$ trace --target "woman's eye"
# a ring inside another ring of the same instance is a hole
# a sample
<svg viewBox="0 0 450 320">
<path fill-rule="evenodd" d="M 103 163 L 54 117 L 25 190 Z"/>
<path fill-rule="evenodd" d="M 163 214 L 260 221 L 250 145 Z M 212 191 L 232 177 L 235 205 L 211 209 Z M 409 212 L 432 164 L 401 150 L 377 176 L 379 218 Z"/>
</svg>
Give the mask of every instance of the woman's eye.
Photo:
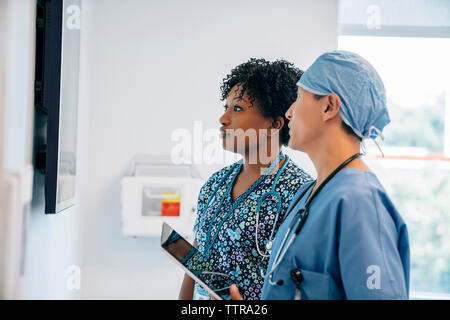
<svg viewBox="0 0 450 320">
<path fill-rule="evenodd" d="M 236 106 L 233 107 L 233 111 L 237 112 L 245 110 L 241 107 L 236 105 Z M 224 108 L 225 113 L 228 109 L 228 107 L 226 104 L 224 107 Z"/>
</svg>

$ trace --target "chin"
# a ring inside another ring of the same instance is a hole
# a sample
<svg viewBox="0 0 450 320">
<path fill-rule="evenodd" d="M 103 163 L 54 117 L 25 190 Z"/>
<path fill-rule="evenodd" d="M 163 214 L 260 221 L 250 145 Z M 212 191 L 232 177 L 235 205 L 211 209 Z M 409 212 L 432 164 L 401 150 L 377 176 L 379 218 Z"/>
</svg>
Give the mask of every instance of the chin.
<svg viewBox="0 0 450 320">
<path fill-rule="evenodd" d="M 230 146 L 231 143 L 227 141 L 225 137 L 222 141 L 222 146 L 224 150 L 235 153 L 240 153 L 237 147 L 237 145 L 238 144 L 234 143 Z M 227 142 L 228 142 L 228 146 L 227 147 Z"/>
<path fill-rule="evenodd" d="M 225 139 L 222 139 L 222 146 L 224 150 L 228 151 L 232 151 L 233 150 L 229 150 L 227 147 L 227 144 Z"/>
</svg>

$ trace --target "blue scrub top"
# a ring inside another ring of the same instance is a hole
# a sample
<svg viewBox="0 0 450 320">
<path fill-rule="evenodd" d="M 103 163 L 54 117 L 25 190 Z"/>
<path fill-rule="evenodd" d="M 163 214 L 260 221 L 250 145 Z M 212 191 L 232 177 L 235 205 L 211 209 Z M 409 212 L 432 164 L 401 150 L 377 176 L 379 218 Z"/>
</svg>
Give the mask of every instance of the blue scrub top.
<svg viewBox="0 0 450 320">
<path fill-rule="evenodd" d="M 371 172 L 350 168 L 345 168 L 335 175 L 313 200 L 310 206 L 309 215 L 302 229 L 288 250 L 282 261 L 273 274 L 272 281 L 284 280 L 282 285 L 271 285 L 267 278 L 264 283 L 261 299 L 284 300 L 294 299 L 296 287 L 290 275 L 291 270 L 298 268 L 304 277 L 300 285 L 301 299 L 408 299 L 409 291 L 409 277 L 410 263 L 407 227 L 376 176 Z M 294 216 L 304 205 L 312 189 L 312 186 L 297 204 L 280 227 L 274 243 L 268 269 L 271 270 L 274 258 L 280 247 L 281 243 Z M 309 182 L 299 189 L 291 204 L 292 205 L 313 182 Z"/>
</svg>

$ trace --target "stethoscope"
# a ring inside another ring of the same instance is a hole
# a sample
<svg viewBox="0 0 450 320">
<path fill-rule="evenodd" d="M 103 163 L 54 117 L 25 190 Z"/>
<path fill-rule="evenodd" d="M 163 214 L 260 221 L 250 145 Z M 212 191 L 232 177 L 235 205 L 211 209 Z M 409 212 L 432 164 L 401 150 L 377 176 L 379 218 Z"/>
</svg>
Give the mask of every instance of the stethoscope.
<svg viewBox="0 0 450 320">
<path fill-rule="evenodd" d="M 270 256 L 270 252 L 274 237 L 274 233 L 281 210 L 281 197 L 279 193 L 275 191 L 275 187 L 281 174 L 289 161 L 289 156 L 286 155 L 285 161 L 275 177 L 270 191 L 265 193 L 259 198 L 256 210 L 256 225 L 255 238 L 258 253 L 264 258 Z M 272 228 L 271 234 L 266 246 L 266 252 L 262 253 L 259 247 L 258 238 L 258 227 L 260 212 L 260 208 L 265 198 L 272 195 L 276 197 L 278 208 L 276 218 Z M 221 221 L 213 237 L 211 239 L 211 230 L 214 223 L 210 223 L 207 233 L 206 245 L 205 247 L 204 254 L 208 259 L 212 247 L 224 222 L 240 203 L 258 186 L 261 181 L 265 179 L 270 172 L 279 164 L 284 157 L 284 155 L 281 151 L 277 157 L 265 171 L 261 177 L 242 195 L 234 202 L 232 208 Z M 211 195 L 204 210 L 205 213 L 209 207 L 211 202 L 215 197 L 219 189 L 225 180 L 234 172 L 236 167 L 242 164 L 242 160 L 233 165 L 231 169 L 221 179 Z M 214 222 L 222 206 L 224 200 L 227 196 L 223 196 L 212 218 L 211 222 Z M 236 178 L 238 174 L 236 174 L 228 187 L 225 195 L 229 194 Z"/>
<path fill-rule="evenodd" d="M 310 205 L 313 200 L 330 180 L 341 170 L 352 161 L 364 154 L 361 153 L 357 153 L 345 161 L 330 174 L 311 196 L 304 205 L 294 216 L 286 232 L 282 242 L 276 254 L 270 271 L 266 273 L 260 265 L 260 273 L 263 278 L 268 278 L 269 283 L 272 285 L 280 285 L 284 282 L 282 280 L 276 281 L 272 280 L 274 272 L 277 268 L 283 259 L 291 245 L 303 227 L 309 214 L 309 209 Z M 292 210 L 296 207 L 297 203 L 302 199 L 310 188 L 316 184 L 317 180 L 306 188 L 291 206 Z M 285 248 L 284 249 L 287 239 L 297 222 L 298 224 L 290 238 Z M 287 217 L 290 213 L 289 211 L 286 214 Z"/>
</svg>

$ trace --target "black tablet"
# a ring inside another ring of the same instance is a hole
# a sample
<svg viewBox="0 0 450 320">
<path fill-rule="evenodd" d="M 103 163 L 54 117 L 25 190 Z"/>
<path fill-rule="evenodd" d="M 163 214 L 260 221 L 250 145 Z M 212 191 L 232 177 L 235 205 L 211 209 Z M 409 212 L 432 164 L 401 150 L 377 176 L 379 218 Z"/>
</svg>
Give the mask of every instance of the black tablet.
<svg viewBox="0 0 450 320">
<path fill-rule="evenodd" d="M 210 270 L 202 270 L 201 262 L 205 260 L 204 256 L 194 247 L 166 223 L 163 223 L 161 237 L 161 247 L 172 259 L 180 265 L 189 276 L 195 280 L 216 299 L 221 300 L 231 300 L 229 288 L 233 282 L 227 274 Z"/>
</svg>

